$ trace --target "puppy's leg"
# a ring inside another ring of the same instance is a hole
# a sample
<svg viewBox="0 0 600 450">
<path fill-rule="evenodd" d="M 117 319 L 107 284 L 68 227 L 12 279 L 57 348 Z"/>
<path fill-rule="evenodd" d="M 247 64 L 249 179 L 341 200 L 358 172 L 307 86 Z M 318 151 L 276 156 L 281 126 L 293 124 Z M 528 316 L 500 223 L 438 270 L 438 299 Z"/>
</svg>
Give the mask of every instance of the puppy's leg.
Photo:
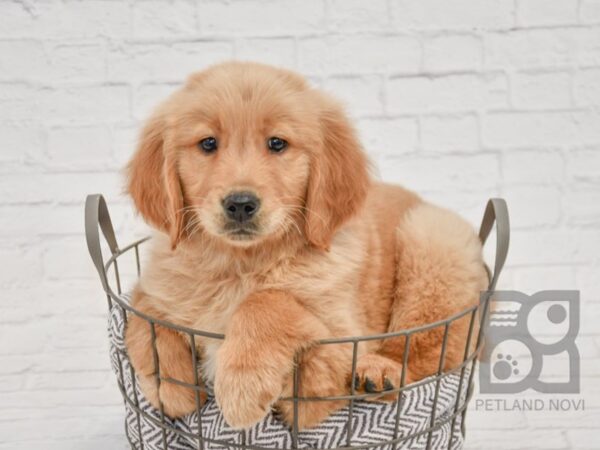
<svg viewBox="0 0 600 450">
<path fill-rule="evenodd" d="M 297 352 L 307 349 L 315 339 L 326 337 L 330 334 L 323 323 L 307 310 L 291 294 L 273 289 L 254 293 L 244 300 L 232 317 L 226 333 L 226 337 L 217 354 L 217 363 L 215 379 L 215 396 L 227 422 L 232 428 L 247 428 L 263 418 L 283 393 L 289 391 L 290 377 L 293 370 L 294 358 Z M 313 376 L 316 381 L 331 368 L 321 357 L 318 362 L 308 357 L 313 370 Z M 327 354 L 331 359 L 337 355 Z M 284 410 L 285 418 L 289 417 Z M 322 412 L 319 417 L 327 414 Z"/>
<path fill-rule="evenodd" d="M 349 391 L 347 374 L 351 372 L 352 360 L 352 344 L 328 344 L 313 347 L 303 352 L 298 358 L 298 397 L 326 397 L 348 395 Z M 315 426 L 327 418 L 332 412 L 345 406 L 347 402 L 341 400 L 321 401 L 312 401 L 308 400 L 298 402 L 297 418 L 298 428 L 302 429 Z M 282 400 L 275 405 L 285 421 L 290 427 L 294 427 L 294 405 L 292 400 Z M 293 397 L 293 372 L 287 376 L 282 397 Z"/>
<path fill-rule="evenodd" d="M 397 234 L 397 284 L 389 325 L 389 332 L 416 327 L 445 319 L 477 303 L 480 292 L 486 288 L 487 277 L 482 258 L 481 244 L 472 227 L 454 213 L 426 204 L 422 204 L 409 211 L 399 226 Z M 384 340 L 377 355 L 365 355 L 359 362 L 361 388 L 373 392 L 390 389 L 398 386 L 405 345 L 405 336 Z M 416 381 L 434 373 L 438 370 L 445 327 L 441 326 L 425 332 L 416 333 L 410 336 L 408 361 L 405 376 L 405 383 Z M 466 316 L 450 325 L 444 363 L 444 368 L 456 367 L 463 359 L 470 316 Z"/>
<path fill-rule="evenodd" d="M 145 396 L 154 407 L 159 408 L 159 397 L 162 402 L 165 413 L 171 417 L 177 417 L 185 415 L 196 409 L 196 398 L 194 390 L 168 381 L 162 381 L 158 392 L 155 377 L 154 359 L 150 323 L 133 314 L 129 319 L 126 334 L 126 345 L 130 360 L 138 376 L 140 386 Z M 156 345 L 159 361 L 160 378 L 169 378 L 191 384 L 195 382 L 191 351 L 189 345 L 182 336 L 175 331 L 155 324 Z M 206 398 L 205 392 L 200 392 L 200 402 L 204 402 Z M 140 297 L 133 299 L 138 309 L 143 307 L 139 304 Z M 144 311 L 151 315 L 153 311 Z"/>
</svg>

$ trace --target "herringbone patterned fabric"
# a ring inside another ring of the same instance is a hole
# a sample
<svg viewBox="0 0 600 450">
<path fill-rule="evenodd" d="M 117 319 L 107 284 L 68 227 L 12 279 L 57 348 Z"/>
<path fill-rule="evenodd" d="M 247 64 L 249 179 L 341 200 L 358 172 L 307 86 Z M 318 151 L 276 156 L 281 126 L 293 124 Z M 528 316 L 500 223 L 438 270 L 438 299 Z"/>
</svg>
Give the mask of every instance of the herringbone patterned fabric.
<svg viewBox="0 0 600 450">
<path fill-rule="evenodd" d="M 333 449 L 337 447 L 357 447 L 374 450 L 417 449 L 427 448 L 427 443 L 433 449 L 460 449 L 463 444 L 460 415 L 455 422 L 451 441 L 451 416 L 456 405 L 459 380 L 459 375 L 447 375 L 440 380 L 438 399 L 435 403 L 436 383 L 433 379 L 404 392 L 399 403 L 355 402 L 351 421 L 348 407 L 338 411 L 317 427 L 300 431 L 297 437 L 297 447 L 303 449 Z M 124 310 L 116 303 L 110 314 L 109 327 L 111 362 L 126 397 L 126 431 L 133 447 L 151 450 L 178 449 L 201 449 L 199 436 L 204 439 L 203 448 L 207 450 L 218 449 L 236 449 L 246 445 L 268 449 L 293 449 L 293 438 L 291 430 L 272 413 L 250 429 L 243 432 L 232 430 L 226 423 L 213 397 L 209 397 L 200 410 L 200 421 L 197 412 L 175 421 L 165 417 L 145 399 L 133 374 L 124 343 L 126 320 Z M 459 406 L 465 401 L 467 379 L 466 375 L 461 390 Z M 435 405 L 434 424 L 439 426 L 428 434 Z M 395 439 L 399 439 L 395 446 L 389 442 Z M 396 419 L 399 413 L 399 419 L 396 433 Z"/>
</svg>

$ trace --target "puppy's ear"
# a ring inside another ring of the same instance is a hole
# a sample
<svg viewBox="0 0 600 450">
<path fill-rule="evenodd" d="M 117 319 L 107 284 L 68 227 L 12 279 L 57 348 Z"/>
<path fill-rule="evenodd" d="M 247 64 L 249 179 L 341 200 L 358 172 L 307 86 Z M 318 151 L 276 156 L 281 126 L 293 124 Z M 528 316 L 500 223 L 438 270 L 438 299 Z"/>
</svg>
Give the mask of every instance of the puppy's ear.
<svg viewBox="0 0 600 450">
<path fill-rule="evenodd" d="M 333 235 L 342 224 L 353 216 L 360 208 L 365 200 L 369 185 L 368 162 L 354 130 L 340 106 L 327 99 L 322 99 L 323 108 L 320 119 L 323 137 L 321 148 L 315 152 L 311 166 L 306 202 L 306 235 L 309 241 L 314 247 L 327 250 Z"/>
<path fill-rule="evenodd" d="M 145 220 L 157 228 L 169 234 L 172 247 L 174 250 L 182 236 L 184 218 L 183 211 L 184 203 L 182 191 L 173 150 L 169 148 L 165 119 L 159 115 L 155 115 L 148 122 L 142 132 L 137 149 L 127 168 L 128 174 L 128 192 L 132 197 L 137 208 Z"/>
</svg>

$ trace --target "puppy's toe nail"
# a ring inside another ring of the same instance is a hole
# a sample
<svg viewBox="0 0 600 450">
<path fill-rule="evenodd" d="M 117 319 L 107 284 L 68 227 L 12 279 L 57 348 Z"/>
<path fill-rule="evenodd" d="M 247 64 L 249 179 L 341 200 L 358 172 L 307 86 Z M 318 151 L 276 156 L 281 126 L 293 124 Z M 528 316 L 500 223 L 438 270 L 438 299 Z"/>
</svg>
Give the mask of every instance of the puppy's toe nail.
<svg viewBox="0 0 600 450">
<path fill-rule="evenodd" d="M 389 391 L 394 389 L 394 387 L 391 381 L 387 378 L 385 378 L 384 381 L 383 387 L 384 391 Z"/>
<path fill-rule="evenodd" d="M 366 392 L 373 393 L 379 392 L 378 391 L 375 382 L 373 382 L 370 378 L 366 378 L 365 383 L 365 388 Z"/>
</svg>

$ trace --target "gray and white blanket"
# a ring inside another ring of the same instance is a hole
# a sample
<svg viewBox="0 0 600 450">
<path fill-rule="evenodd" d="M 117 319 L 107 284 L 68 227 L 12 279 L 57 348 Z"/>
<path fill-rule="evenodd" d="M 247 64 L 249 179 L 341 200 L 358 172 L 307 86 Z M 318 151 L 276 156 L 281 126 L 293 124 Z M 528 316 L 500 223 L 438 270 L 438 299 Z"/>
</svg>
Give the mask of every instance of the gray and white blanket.
<svg viewBox="0 0 600 450">
<path fill-rule="evenodd" d="M 402 393 L 396 439 L 407 438 L 394 445 L 388 443 L 394 439 L 398 403 L 355 401 L 350 436 L 348 442 L 349 408 L 340 409 L 317 427 L 300 431 L 297 437 L 297 449 L 333 449 L 338 447 L 379 450 L 422 449 L 429 447 L 433 449 L 460 449 L 463 445 L 463 437 L 461 433 L 461 415 L 457 416 L 452 430 L 452 415 L 457 405 L 459 374 L 449 374 L 440 379 L 437 404 L 434 400 L 437 383 L 432 379 Z M 200 410 L 200 418 L 196 412 L 175 421 L 164 416 L 165 427 L 160 427 L 161 417 L 160 411 L 150 405 L 133 379 L 134 373 L 128 358 L 124 341 L 126 323 L 124 310 L 114 302 L 109 320 L 110 353 L 112 365 L 126 398 L 126 432 L 132 448 L 153 450 L 178 449 L 246 449 L 294 449 L 291 429 L 272 413 L 250 429 L 243 432 L 229 429 L 213 397 L 209 397 Z M 467 378 L 465 375 L 458 404 L 459 408 L 465 403 Z M 434 427 L 430 438 L 427 431 L 434 416 Z M 204 439 L 201 446 L 199 441 L 200 431 Z"/>
</svg>

